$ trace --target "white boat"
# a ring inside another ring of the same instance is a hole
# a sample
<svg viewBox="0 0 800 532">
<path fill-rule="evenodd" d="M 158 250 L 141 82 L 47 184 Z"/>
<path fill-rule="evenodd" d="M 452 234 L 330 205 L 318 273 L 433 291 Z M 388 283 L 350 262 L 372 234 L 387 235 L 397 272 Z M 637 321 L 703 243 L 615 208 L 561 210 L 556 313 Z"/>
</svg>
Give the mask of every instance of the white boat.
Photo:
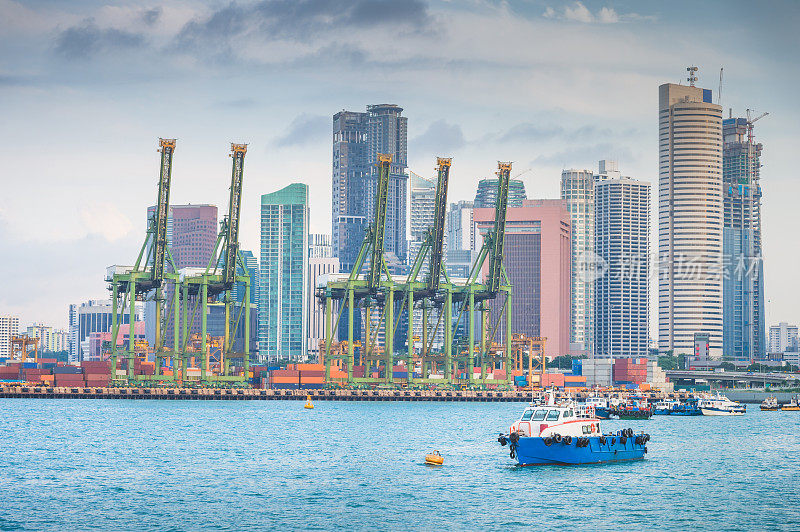
<svg viewBox="0 0 800 532">
<path fill-rule="evenodd" d="M 703 397 L 698 400 L 698 406 L 704 416 L 724 416 L 743 415 L 746 411 L 746 407 L 725 397 L 718 392 L 715 396 L 707 397 Z"/>
</svg>

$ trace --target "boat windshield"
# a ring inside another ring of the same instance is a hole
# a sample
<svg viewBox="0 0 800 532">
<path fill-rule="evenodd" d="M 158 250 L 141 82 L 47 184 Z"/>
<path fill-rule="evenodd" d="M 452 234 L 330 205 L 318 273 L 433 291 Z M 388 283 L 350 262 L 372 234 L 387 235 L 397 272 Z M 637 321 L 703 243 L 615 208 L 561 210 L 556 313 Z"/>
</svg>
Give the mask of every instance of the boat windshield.
<svg viewBox="0 0 800 532">
<path fill-rule="evenodd" d="M 549 421 L 555 421 L 559 419 L 559 411 L 557 410 L 550 410 L 547 416 L 546 420 Z"/>
<path fill-rule="evenodd" d="M 533 421 L 540 421 L 544 420 L 547 414 L 547 410 L 545 410 L 539 409 L 541 410 L 536 410 L 536 411 L 533 417 Z"/>
<path fill-rule="evenodd" d="M 533 413 L 533 409 L 526 409 L 523 413 L 521 420 L 526 421 L 530 420 Z"/>
</svg>

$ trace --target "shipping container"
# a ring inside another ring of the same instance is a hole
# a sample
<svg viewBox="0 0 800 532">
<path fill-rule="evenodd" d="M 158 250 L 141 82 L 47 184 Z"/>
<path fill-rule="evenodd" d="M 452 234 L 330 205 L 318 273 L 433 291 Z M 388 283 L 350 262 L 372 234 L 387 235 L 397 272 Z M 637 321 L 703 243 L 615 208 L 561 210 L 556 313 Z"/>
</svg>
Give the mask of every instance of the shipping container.
<svg viewBox="0 0 800 532">
<path fill-rule="evenodd" d="M 288 389 L 299 389 L 299 384 L 283 383 L 270 383 L 270 388 L 273 389 L 279 390 Z"/>
<path fill-rule="evenodd" d="M 53 368 L 53 374 L 82 374 L 82 368 L 75 366 L 62 366 Z"/>
</svg>

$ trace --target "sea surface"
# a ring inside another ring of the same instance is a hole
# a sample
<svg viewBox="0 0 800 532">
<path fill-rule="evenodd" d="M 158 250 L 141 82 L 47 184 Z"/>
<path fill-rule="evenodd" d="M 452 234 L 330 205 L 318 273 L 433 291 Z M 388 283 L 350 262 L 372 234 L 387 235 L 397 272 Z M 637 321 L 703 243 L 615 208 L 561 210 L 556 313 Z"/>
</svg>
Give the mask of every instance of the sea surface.
<svg viewBox="0 0 800 532">
<path fill-rule="evenodd" d="M 611 530 L 800 530 L 800 412 L 762 412 L 751 404 L 743 417 L 656 417 L 648 421 L 607 421 L 603 431 L 626 427 L 643 428 L 652 435 L 645 461 L 576 467 L 517 467 L 496 441 L 498 431 L 506 431 L 524 405 L 516 403 L 317 402 L 313 410 L 304 410 L 302 402 L 274 401 L 230 402 L 2 399 L 0 405 L 0 530 L 329 530 L 536 529 Z M 424 454 L 437 448 L 446 459 L 443 467 L 423 466 Z"/>
</svg>

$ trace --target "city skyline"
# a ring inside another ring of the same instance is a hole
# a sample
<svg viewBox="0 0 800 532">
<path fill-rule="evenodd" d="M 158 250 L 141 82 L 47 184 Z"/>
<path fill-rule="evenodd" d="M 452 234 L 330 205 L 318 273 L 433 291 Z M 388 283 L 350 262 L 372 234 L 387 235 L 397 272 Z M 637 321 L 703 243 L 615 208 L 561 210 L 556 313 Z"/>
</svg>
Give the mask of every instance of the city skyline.
<svg viewBox="0 0 800 532">
<path fill-rule="evenodd" d="M 211 51 L 191 46 L 191 31 L 210 31 L 211 8 L 189 3 L 182 12 L 165 7 L 151 27 L 142 22 L 142 10 L 132 3 L 104 9 L 100 3 L 79 2 L 58 10 L 46 4 L 6 2 L 2 49 L 23 52 L 9 55 L 0 86 L 9 129 L 4 135 L 9 176 L 23 171 L 23 160 L 39 161 L 32 179 L 7 182 L 9 195 L 38 198 L 24 213 L 12 202 L 0 210 L 0 244 L 22 260 L 3 263 L 3 277 L 19 279 L 0 299 L 5 312 L 20 316 L 22 323 L 41 322 L 65 327 L 67 304 L 103 295 L 102 269 L 109 264 L 130 261 L 141 242 L 140 205 L 153 203 L 157 173 L 157 159 L 148 157 L 157 135 L 177 135 L 173 203 L 224 203 L 228 183 L 226 149 L 229 140 L 251 141 L 242 218 L 242 247 L 258 249 L 258 197 L 290 179 L 311 185 L 312 232 L 330 228 L 330 120 L 334 110 L 363 108 L 369 102 L 396 101 L 409 119 L 409 170 L 430 177 L 435 155 L 454 156 L 451 201 L 472 199 L 477 182 L 496 159 L 514 160 L 516 172 L 533 169 L 522 177 L 530 198 L 557 198 L 560 170 L 571 167 L 592 167 L 602 158 L 617 159 L 630 175 L 655 183 L 658 171 L 653 86 L 684 79 L 686 65 L 699 64 L 699 84 L 717 92 L 719 66 L 725 66 L 722 106 L 741 116 L 747 107 L 772 113 L 758 124 L 758 138 L 765 143 L 763 215 L 767 322 L 796 321 L 793 308 L 800 284 L 790 273 L 800 251 L 785 242 L 799 215 L 789 202 L 799 189 L 792 179 L 791 143 L 797 114 L 790 97 L 797 74 L 786 51 L 798 37 L 785 30 L 792 18 L 776 9 L 724 3 L 692 4 L 693 16 L 712 16 L 730 32 L 747 21 L 748 34 L 719 53 L 720 34 L 697 35 L 677 9 L 667 14 L 652 6 L 616 2 L 609 18 L 600 18 L 605 2 L 516 4 L 459 9 L 443 3 L 411 3 L 397 15 L 409 37 L 400 36 L 391 43 L 404 52 L 417 50 L 422 57 L 459 61 L 468 53 L 486 63 L 451 79 L 429 67 L 421 77 L 408 77 L 412 65 L 391 62 L 368 49 L 386 29 L 361 31 L 351 42 L 354 56 L 339 48 L 339 67 L 351 75 L 323 84 L 308 83 L 325 73 L 292 56 L 281 80 L 262 68 L 249 75 L 217 76 L 241 63 L 236 53 L 230 65 L 212 61 L 210 73 L 199 74 L 185 63 L 170 63 L 171 74 L 164 80 L 147 59 L 153 51 L 181 37 L 180 58 L 208 57 Z M 530 43 L 531 34 L 549 43 L 568 31 L 577 38 L 554 55 L 546 47 L 486 45 L 497 27 L 503 27 L 509 43 Z M 50 279 L 63 287 L 64 294 L 41 290 L 40 276 L 52 263 L 60 266 Z M 490 67 L 509 74 L 509 83 L 487 87 L 482 80 Z M 458 51 L 455 29 L 473 28 L 475 44 Z M 137 46 L 114 44 L 112 28 L 139 37 Z M 65 126 L 78 117 L 93 133 L 85 140 Z M 433 31 L 430 21 L 446 15 L 455 31 Z M 217 36 L 223 48 L 234 39 L 256 39 L 251 33 L 223 34 Z M 44 157 L 21 139 L 34 137 L 50 147 Z M 120 90 L 119 82 L 132 74 L 142 79 Z M 671 48 L 687 34 L 696 46 Z M 305 22 L 333 33 L 318 17 Z M 125 58 L 130 73 L 110 66 Z M 108 191 L 123 187 L 131 192 L 122 198 Z M 291 97 L 282 96 L 290 86 L 304 87 Z M 476 9 L 481 9 L 482 28 L 475 28 Z M 254 63 L 267 67 L 270 61 L 259 55 Z M 87 142 L 100 139 L 102 149 L 90 148 Z M 162 89 L 169 89 L 161 99 L 150 97 Z M 353 28 L 353 20 L 344 18 L 341 26 Z M 304 56 L 322 49 L 311 44 Z M 773 60 L 766 65 L 761 59 L 766 52 Z M 38 194 L 42 188 L 59 194 Z"/>
</svg>

